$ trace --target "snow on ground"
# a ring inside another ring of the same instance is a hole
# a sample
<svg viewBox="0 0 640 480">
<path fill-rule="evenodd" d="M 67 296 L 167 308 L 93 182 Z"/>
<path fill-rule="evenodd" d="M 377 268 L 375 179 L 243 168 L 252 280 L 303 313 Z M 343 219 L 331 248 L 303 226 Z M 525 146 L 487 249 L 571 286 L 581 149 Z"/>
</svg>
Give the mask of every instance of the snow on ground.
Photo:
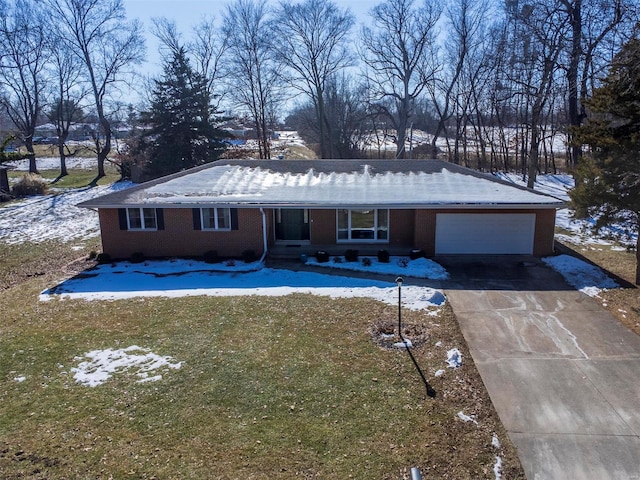
<svg viewBox="0 0 640 480">
<path fill-rule="evenodd" d="M 462 364 L 462 355 L 457 348 L 453 348 L 447 352 L 447 363 L 449 368 L 459 368 Z"/>
<path fill-rule="evenodd" d="M 462 411 L 461 411 L 457 413 L 457 417 L 461 419 L 464 423 L 472 422 L 477 425 L 478 423 L 474 416 L 472 415 L 467 415 Z"/>
<path fill-rule="evenodd" d="M 92 210 L 76 207 L 78 203 L 106 194 L 132 186 L 131 182 L 118 182 L 111 185 L 68 190 L 62 193 L 30 197 L 0 208 L 0 240 L 10 244 L 15 244 L 25 242 L 39 242 L 50 240 L 70 241 L 88 239 L 99 235 L 99 225 L 98 214 Z"/>
<path fill-rule="evenodd" d="M 163 377 L 160 373 L 152 376 L 149 374 L 166 369 L 181 369 L 181 362 L 173 362 L 172 357 L 155 355 L 150 350 L 134 345 L 127 348 L 112 350 L 114 349 L 96 350 L 85 353 L 83 357 L 75 357 L 77 361 L 84 360 L 71 370 L 77 382 L 87 386 L 93 387 L 103 384 L 116 373 L 135 369 L 135 375 L 139 378 L 138 383 L 142 383 L 159 380 Z"/>
<path fill-rule="evenodd" d="M 280 296 L 295 293 L 309 293 L 337 298 L 366 297 L 392 305 L 398 305 L 398 291 L 394 281 L 384 281 L 266 268 L 249 272 L 221 271 L 222 264 L 209 264 L 193 260 L 176 260 L 171 261 L 149 261 L 142 264 L 123 262 L 98 266 L 43 292 L 39 299 L 46 301 L 56 298 L 64 299 L 113 300 L 140 297 L 176 297 L 202 295 L 217 296 Z M 437 289 L 408 285 L 402 286 L 402 302 L 405 307 L 414 310 L 427 310 L 434 315 L 446 300 L 444 294 Z"/>
<path fill-rule="evenodd" d="M 603 289 L 617 288 L 620 286 L 605 274 L 600 268 L 569 255 L 558 255 L 560 256 L 548 257 L 542 259 L 545 263 L 561 274 L 567 282 L 578 290 L 592 297 L 597 297 Z"/>
<path fill-rule="evenodd" d="M 567 230 L 571 234 L 555 234 L 558 240 L 580 246 L 589 245 L 591 249 L 595 245 L 605 246 L 615 250 L 621 248 L 607 238 L 616 238 L 621 242 L 634 245 L 637 240 L 637 233 L 631 232 L 623 226 L 617 225 L 603 228 L 595 234 L 592 228 L 595 223 L 594 219 L 574 219 L 573 211 L 567 208 L 557 210 L 556 217 L 556 226 Z M 537 176 L 534 190 L 548 194 L 565 201 L 569 202 L 569 191 L 575 187 L 573 176 L 566 174 L 547 174 Z M 526 179 L 521 175 L 513 173 L 496 173 L 495 177 L 526 187 Z"/>
<path fill-rule="evenodd" d="M 314 258 L 310 258 L 305 262 L 310 265 L 354 271 L 395 275 L 438 280 L 444 280 L 449 278 L 449 274 L 442 266 L 435 262 L 426 258 L 422 258 L 411 260 L 407 257 L 391 257 L 388 263 L 379 262 L 377 257 L 359 257 L 359 262 L 347 262 L 343 256 L 332 257 L 332 261 L 320 263 Z M 370 265 L 364 264 L 370 261 Z"/>
<path fill-rule="evenodd" d="M 272 141 L 272 145 L 275 149 L 275 147 L 300 146 L 304 147 L 306 145 L 300 136 L 297 131 L 277 131 L 275 132 L 278 137 L 276 140 Z"/>
<path fill-rule="evenodd" d="M 502 479 L 502 460 L 500 456 L 496 456 L 496 461 L 494 465 L 493 472 L 494 470 L 495 479 L 498 480 Z"/>
<path fill-rule="evenodd" d="M 93 170 L 97 168 L 97 159 L 94 157 L 70 157 L 66 159 L 66 165 L 68 169 L 76 169 Z M 42 171 L 45 170 L 60 170 L 60 159 L 53 157 L 44 157 L 42 158 L 38 157 L 36 161 L 38 170 Z M 15 170 L 29 172 L 29 159 L 24 159 L 22 160 L 9 162 L 10 164 L 16 167 Z"/>
</svg>

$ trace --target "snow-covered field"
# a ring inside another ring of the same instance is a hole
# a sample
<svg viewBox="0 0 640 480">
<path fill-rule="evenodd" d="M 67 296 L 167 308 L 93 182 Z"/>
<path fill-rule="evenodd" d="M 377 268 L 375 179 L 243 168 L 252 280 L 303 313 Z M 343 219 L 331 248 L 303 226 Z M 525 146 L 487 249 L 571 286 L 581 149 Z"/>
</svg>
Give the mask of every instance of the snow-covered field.
<svg viewBox="0 0 640 480">
<path fill-rule="evenodd" d="M 29 198 L 0 207 L 0 240 L 10 244 L 14 244 L 22 242 L 42 242 L 48 240 L 58 240 L 66 242 L 91 238 L 99 235 L 99 223 L 97 213 L 91 210 L 77 207 L 78 203 L 131 186 L 131 182 L 118 182 L 107 186 L 87 187 L 68 191 Z"/>
<path fill-rule="evenodd" d="M 96 168 L 96 157 L 70 157 L 66 159 L 66 165 L 68 169 L 85 169 L 90 170 Z M 56 170 L 60 168 L 60 161 L 58 158 L 44 157 L 37 159 L 37 166 L 39 170 Z M 17 171 L 29 171 L 29 159 L 24 159 L 19 161 L 11 162 L 11 165 L 15 166 Z"/>
</svg>

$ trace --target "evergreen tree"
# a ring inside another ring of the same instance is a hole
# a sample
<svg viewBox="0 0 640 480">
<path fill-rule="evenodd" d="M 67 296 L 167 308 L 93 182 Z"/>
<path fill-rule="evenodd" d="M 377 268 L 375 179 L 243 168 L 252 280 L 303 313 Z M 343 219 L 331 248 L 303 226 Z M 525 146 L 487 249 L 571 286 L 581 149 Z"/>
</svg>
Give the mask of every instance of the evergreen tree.
<svg viewBox="0 0 640 480">
<path fill-rule="evenodd" d="M 149 160 L 144 171 L 152 178 L 172 173 L 216 160 L 224 150 L 224 145 L 221 140 L 225 132 L 215 127 L 217 110 L 212 106 L 208 91 L 206 78 L 192 69 L 184 48 L 179 48 L 165 65 L 162 78 L 155 81 L 150 110 L 142 113 L 142 120 L 151 127 L 142 141 L 137 144 Z"/>
<path fill-rule="evenodd" d="M 591 145 L 592 156 L 582 160 L 576 173 L 576 186 L 570 195 L 578 217 L 593 216 L 596 220 L 596 227 L 618 223 L 628 225 L 638 234 L 640 222 L 640 39 L 634 38 L 625 44 L 615 58 L 602 87 L 597 89 L 587 103 L 590 115 L 585 124 L 575 130 L 576 142 Z M 637 263 L 635 283 L 640 285 L 640 237 L 635 247 Z"/>
</svg>

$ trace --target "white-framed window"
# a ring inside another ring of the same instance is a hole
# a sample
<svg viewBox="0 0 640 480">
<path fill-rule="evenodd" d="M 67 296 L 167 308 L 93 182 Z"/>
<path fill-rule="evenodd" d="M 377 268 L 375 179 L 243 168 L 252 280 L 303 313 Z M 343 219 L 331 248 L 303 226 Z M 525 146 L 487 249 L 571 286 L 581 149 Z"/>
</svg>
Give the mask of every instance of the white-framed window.
<svg viewBox="0 0 640 480">
<path fill-rule="evenodd" d="M 389 218 L 389 209 L 339 209 L 337 212 L 337 242 L 388 242 L 389 238 L 388 232 Z"/>
<path fill-rule="evenodd" d="M 158 230 L 158 225 L 157 216 L 155 208 L 126 208 L 127 222 L 127 226 L 129 230 Z"/>
<path fill-rule="evenodd" d="M 232 227 L 231 222 L 231 213 L 230 208 L 200 208 L 201 218 L 201 222 L 202 230 L 231 230 Z"/>
</svg>

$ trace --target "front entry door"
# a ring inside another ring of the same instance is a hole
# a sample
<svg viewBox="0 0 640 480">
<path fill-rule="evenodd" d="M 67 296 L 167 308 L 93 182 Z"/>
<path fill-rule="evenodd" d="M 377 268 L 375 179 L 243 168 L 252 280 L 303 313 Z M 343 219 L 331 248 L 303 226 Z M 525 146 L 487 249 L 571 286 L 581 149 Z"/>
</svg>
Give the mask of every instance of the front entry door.
<svg viewBox="0 0 640 480">
<path fill-rule="evenodd" d="M 276 240 L 284 243 L 299 242 L 306 242 L 310 240 L 309 225 L 309 215 L 307 209 L 279 209 L 275 211 L 276 219 Z"/>
</svg>

